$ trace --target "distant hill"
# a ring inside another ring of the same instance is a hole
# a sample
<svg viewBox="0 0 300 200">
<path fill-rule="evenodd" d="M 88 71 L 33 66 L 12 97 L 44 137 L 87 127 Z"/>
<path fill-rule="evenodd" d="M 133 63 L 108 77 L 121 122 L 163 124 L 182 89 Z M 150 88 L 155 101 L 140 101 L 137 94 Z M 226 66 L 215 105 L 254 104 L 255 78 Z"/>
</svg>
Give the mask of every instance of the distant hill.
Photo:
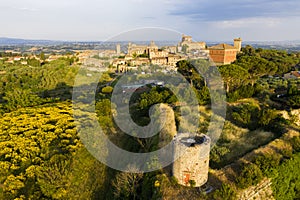
<svg viewBox="0 0 300 200">
<path fill-rule="evenodd" d="M 26 39 L 14 38 L 0 37 L 0 46 L 41 46 L 64 45 L 75 45 L 73 44 L 80 45 L 114 45 L 118 43 L 125 46 L 128 44 L 128 41 L 109 41 L 105 42 L 97 41 L 70 41 L 48 40 L 40 40 Z M 256 48 L 276 49 L 292 51 L 300 51 L 300 40 L 296 40 L 294 41 L 243 41 L 243 46 L 250 45 Z M 176 45 L 179 41 L 154 41 L 159 46 L 165 46 Z M 206 41 L 208 46 L 212 46 L 221 43 L 226 43 L 231 44 L 231 41 Z M 130 41 L 139 44 L 149 44 L 149 41 Z"/>
<path fill-rule="evenodd" d="M 0 37 L 0 45 L 4 46 L 5 45 L 49 45 L 60 44 L 67 43 L 63 41 L 45 40 L 29 40 L 25 39 L 13 38 Z"/>
</svg>

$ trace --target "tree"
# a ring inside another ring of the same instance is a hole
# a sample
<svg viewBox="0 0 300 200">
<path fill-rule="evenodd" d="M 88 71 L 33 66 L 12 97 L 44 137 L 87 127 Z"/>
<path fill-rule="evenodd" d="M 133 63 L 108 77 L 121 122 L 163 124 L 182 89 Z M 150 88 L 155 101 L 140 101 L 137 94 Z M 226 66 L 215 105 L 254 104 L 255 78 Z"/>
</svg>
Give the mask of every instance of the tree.
<svg viewBox="0 0 300 200">
<path fill-rule="evenodd" d="M 112 116 L 112 113 L 113 111 L 111 107 L 111 103 L 109 99 L 102 99 L 96 103 L 95 108 L 101 127 L 106 133 L 110 134 L 115 132 L 114 127 Z"/>
<path fill-rule="evenodd" d="M 251 56 L 255 56 L 256 55 L 255 50 L 255 48 L 249 45 L 247 45 L 241 49 L 242 53 L 241 55 L 244 56 L 242 55 Z"/>
<path fill-rule="evenodd" d="M 41 52 L 40 57 L 41 60 L 45 61 L 46 60 L 46 56 L 45 56 L 44 52 Z"/>
<path fill-rule="evenodd" d="M 263 58 L 252 56 L 244 56 L 239 58 L 237 63 L 242 67 L 247 70 L 249 74 L 248 77 L 249 80 L 252 86 L 254 86 L 255 81 L 259 79 L 261 77 L 265 75 L 273 75 L 277 70 L 277 68 L 275 64 Z"/>
<path fill-rule="evenodd" d="M 257 127 L 257 119 L 259 111 L 259 107 L 253 104 L 242 104 L 235 107 L 233 107 L 232 117 L 235 123 L 243 127 L 251 129 L 256 129 Z"/>
<path fill-rule="evenodd" d="M 212 149 L 210 153 L 211 161 L 210 161 L 212 166 L 216 167 L 220 167 L 222 159 L 223 158 L 231 151 L 226 147 L 215 145 Z"/>
<path fill-rule="evenodd" d="M 288 105 L 294 108 L 299 108 L 300 106 L 300 95 L 295 95 L 291 97 L 289 97 L 288 101 Z"/>
<path fill-rule="evenodd" d="M 29 65 L 33 67 L 40 67 L 41 65 L 40 61 L 34 58 L 29 59 L 27 61 L 28 65 Z"/>
<path fill-rule="evenodd" d="M 73 181 L 66 184 L 64 181 L 69 180 L 69 174 L 65 170 L 69 167 L 64 167 L 64 161 L 67 161 L 68 156 L 77 150 L 80 145 L 75 127 L 74 120 L 71 116 L 71 108 L 64 104 L 58 104 L 42 107 L 24 108 L 11 112 L 0 118 L 0 187 L 4 186 L 3 192 L 7 199 L 21 198 L 20 195 L 24 195 L 25 199 L 39 199 L 49 191 L 52 194 L 56 193 L 58 187 L 63 188 Z M 44 194 L 37 180 L 38 171 L 43 172 L 41 183 L 44 177 L 45 188 Z M 60 159 L 60 163 L 57 158 L 64 155 L 66 159 Z M 47 184 L 54 184 L 48 188 Z M 48 177 L 53 183 L 48 182 Z"/>
<path fill-rule="evenodd" d="M 205 65 L 199 62 L 201 61 L 192 61 L 192 62 L 188 60 L 183 60 L 176 63 L 177 71 L 183 75 L 192 86 L 198 89 L 202 88 L 201 87 L 206 85 L 206 84 L 203 78 L 197 70 L 199 68 Z M 197 66 L 197 69 L 194 67 Z"/>
<path fill-rule="evenodd" d="M 269 109 L 262 109 L 259 113 L 259 117 L 258 115 L 259 119 L 258 124 L 262 126 L 268 126 L 272 120 L 276 118 L 277 117 L 277 113 L 273 110 Z"/>
<path fill-rule="evenodd" d="M 292 96 L 295 95 L 300 94 L 300 93 L 296 84 L 293 84 L 289 83 L 288 86 L 287 94 L 288 96 Z"/>
<path fill-rule="evenodd" d="M 25 178 L 23 175 L 19 175 L 17 176 L 10 174 L 6 179 L 6 180 L 3 185 L 4 185 L 4 192 L 6 193 L 7 197 L 13 199 L 19 195 L 20 195 L 20 189 L 24 188 L 25 186 L 24 182 Z"/>
<path fill-rule="evenodd" d="M 214 68 L 211 67 L 211 62 L 209 60 L 201 59 L 195 59 L 191 60 L 191 62 L 192 66 L 197 70 L 195 71 L 199 77 L 200 74 L 202 79 L 203 77 L 204 86 L 207 86 L 207 80 L 208 82 L 207 78 L 208 78 L 210 74 L 208 74 L 213 72 L 209 70 Z"/>
<path fill-rule="evenodd" d="M 225 83 L 226 92 L 228 93 L 232 90 L 239 87 L 243 83 L 246 81 L 249 76 L 248 71 L 238 65 L 234 64 L 230 64 L 228 65 L 223 65 L 219 67 L 219 70 L 223 79 Z"/>
<path fill-rule="evenodd" d="M 114 181 L 113 180 L 114 193 L 115 197 L 122 199 L 131 199 L 135 200 L 138 199 L 138 189 L 141 185 L 141 181 L 143 177 L 143 174 L 138 171 L 136 167 L 132 166 L 130 166 L 128 167 L 129 171 L 134 171 L 132 172 L 122 172 L 118 173 Z"/>
<path fill-rule="evenodd" d="M 48 162 L 43 166 L 39 168 L 37 181 L 44 195 L 45 195 L 50 198 L 55 199 L 65 199 L 67 195 L 68 188 L 69 188 L 71 183 L 70 176 L 71 174 L 70 161 L 63 156 L 62 155 L 58 155 L 52 157 L 49 162 Z"/>
</svg>

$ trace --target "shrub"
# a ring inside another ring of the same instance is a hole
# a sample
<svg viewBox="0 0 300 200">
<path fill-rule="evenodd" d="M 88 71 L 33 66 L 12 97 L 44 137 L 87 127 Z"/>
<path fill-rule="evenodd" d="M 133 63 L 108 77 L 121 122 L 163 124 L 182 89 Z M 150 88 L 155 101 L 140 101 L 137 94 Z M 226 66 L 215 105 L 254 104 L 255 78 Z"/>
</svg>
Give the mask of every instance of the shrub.
<svg viewBox="0 0 300 200">
<path fill-rule="evenodd" d="M 271 177 L 274 170 L 274 166 L 278 166 L 280 163 L 280 156 L 276 154 L 273 155 L 269 154 L 264 154 L 266 155 L 261 155 L 256 157 L 254 161 L 255 164 L 260 168 L 264 175 Z"/>
<path fill-rule="evenodd" d="M 257 128 L 257 122 L 256 124 L 257 119 L 258 107 L 251 104 L 244 104 L 233 108 L 232 117 L 234 121 L 236 124 L 245 128 L 253 129 Z"/>
<path fill-rule="evenodd" d="M 247 164 L 242 167 L 242 170 L 237 179 L 237 184 L 240 188 L 244 189 L 250 186 L 258 184 L 261 180 L 262 180 L 263 176 L 262 172 L 258 166 L 254 164 Z"/>
<path fill-rule="evenodd" d="M 296 136 L 294 136 L 294 137 L 290 139 L 290 142 L 292 146 L 294 151 L 296 152 L 300 152 L 300 138 Z"/>
<path fill-rule="evenodd" d="M 233 189 L 231 185 L 227 184 L 222 184 L 222 187 L 214 192 L 213 197 L 216 200 L 234 200 L 236 199 L 236 195 L 237 195 L 235 190 Z"/>
<path fill-rule="evenodd" d="M 107 94 L 108 94 L 112 93 L 113 89 L 113 87 L 109 86 L 105 86 L 107 87 L 102 88 L 101 92 Z"/>
<path fill-rule="evenodd" d="M 300 95 L 297 95 L 289 97 L 287 104 L 292 107 L 295 108 L 299 108 L 300 106 Z"/>
</svg>

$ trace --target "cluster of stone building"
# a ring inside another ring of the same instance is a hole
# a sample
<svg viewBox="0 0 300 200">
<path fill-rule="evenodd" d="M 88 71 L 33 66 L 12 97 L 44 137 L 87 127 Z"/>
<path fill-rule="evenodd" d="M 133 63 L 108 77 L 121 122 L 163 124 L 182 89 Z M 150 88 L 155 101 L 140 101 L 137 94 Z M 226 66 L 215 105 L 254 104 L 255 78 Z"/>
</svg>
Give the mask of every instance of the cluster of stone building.
<svg viewBox="0 0 300 200">
<path fill-rule="evenodd" d="M 229 64 L 236 60 L 236 55 L 241 49 L 241 45 L 242 41 L 240 38 L 234 39 L 234 46 L 226 44 L 220 44 L 215 46 L 207 47 L 206 42 L 197 42 L 193 41 L 191 36 L 182 35 L 182 40 L 175 46 L 167 46 L 160 48 L 152 41 L 149 45 L 140 45 L 129 43 L 127 48 L 127 52 L 122 56 L 121 49 L 120 45 L 116 45 L 116 54 L 122 57 L 112 60 L 112 64 L 114 67 L 127 68 L 132 68 L 143 65 L 148 65 L 150 64 L 155 65 L 166 66 L 175 69 L 177 61 L 195 57 L 200 58 L 206 58 L 210 57 L 213 62 L 217 65 Z"/>
<path fill-rule="evenodd" d="M 149 64 L 155 65 L 166 66 L 175 68 L 177 62 L 183 59 L 183 57 L 178 54 L 176 54 L 176 48 L 174 47 L 166 47 L 159 49 L 157 45 L 152 41 L 149 45 L 138 45 L 130 43 L 128 44 L 127 53 L 124 57 L 125 58 L 121 58 L 115 59 L 111 64 L 115 67 L 134 67 L 144 65 L 151 65 Z M 117 54 L 119 51 L 120 47 L 121 46 L 117 45 Z"/>
</svg>

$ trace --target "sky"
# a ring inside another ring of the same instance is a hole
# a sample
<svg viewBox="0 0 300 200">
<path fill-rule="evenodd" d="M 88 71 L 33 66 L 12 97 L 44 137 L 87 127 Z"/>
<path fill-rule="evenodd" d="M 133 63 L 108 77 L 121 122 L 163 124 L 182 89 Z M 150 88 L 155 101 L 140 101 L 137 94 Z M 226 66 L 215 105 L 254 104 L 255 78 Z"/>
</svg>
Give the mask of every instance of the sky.
<svg viewBox="0 0 300 200">
<path fill-rule="evenodd" d="M 231 40 L 236 37 L 240 37 L 245 41 L 273 41 L 300 40 L 300 0 L 104 0 L 11 0 L 9 1 L 2 1 L 0 5 L 0 37 L 6 37 L 30 39 L 70 40 L 83 41 L 100 41 L 117 38 L 123 38 L 119 36 L 130 33 L 130 37 L 137 37 L 148 34 L 136 31 L 144 28 L 155 27 L 166 32 L 183 33 L 190 35 L 197 41 L 226 41 Z M 153 40 L 166 39 L 167 35 L 162 32 L 152 35 Z"/>
</svg>

